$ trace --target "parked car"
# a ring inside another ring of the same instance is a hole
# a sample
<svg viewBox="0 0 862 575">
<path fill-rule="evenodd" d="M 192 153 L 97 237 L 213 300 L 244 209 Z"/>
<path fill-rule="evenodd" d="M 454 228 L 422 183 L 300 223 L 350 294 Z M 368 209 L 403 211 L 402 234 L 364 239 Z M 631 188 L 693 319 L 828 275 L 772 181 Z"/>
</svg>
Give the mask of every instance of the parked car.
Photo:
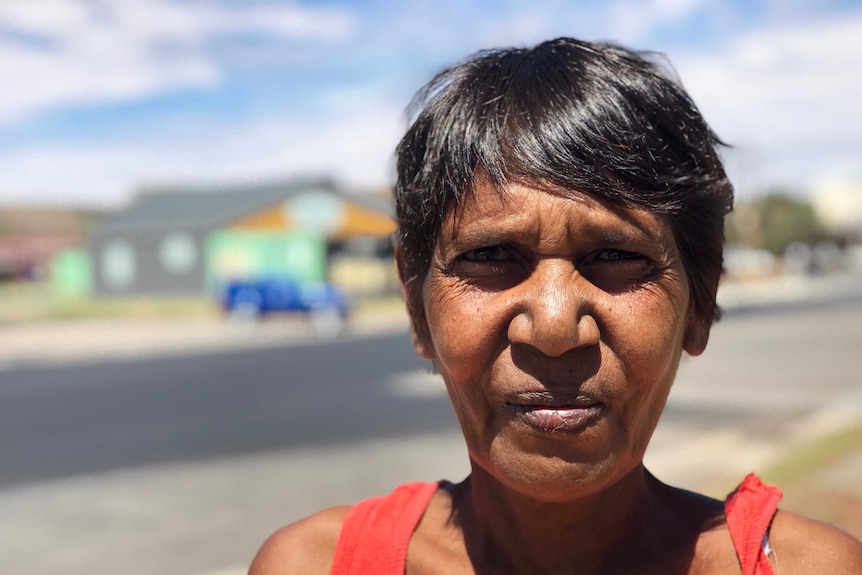
<svg viewBox="0 0 862 575">
<path fill-rule="evenodd" d="M 342 331 L 350 311 L 349 299 L 336 287 L 326 282 L 298 282 L 280 279 L 266 279 L 262 280 L 232 281 L 227 285 L 221 305 L 231 318 L 241 321 L 255 321 L 267 315 L 283 312 L 296 312 L 308 314 L 314 327 L 318 334 L 330 336 L 336 335 Z"/>
</svg>

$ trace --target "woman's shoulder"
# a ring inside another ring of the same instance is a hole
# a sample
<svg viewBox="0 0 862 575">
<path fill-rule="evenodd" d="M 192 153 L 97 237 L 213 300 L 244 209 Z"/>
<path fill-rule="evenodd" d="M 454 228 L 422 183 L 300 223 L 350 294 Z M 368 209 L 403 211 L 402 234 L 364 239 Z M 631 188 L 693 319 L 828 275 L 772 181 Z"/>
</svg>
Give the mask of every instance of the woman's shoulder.
<svg viewBox="0 0 862 575">
<path fill-rule="evenodd" d="M 265 541 L 255 557 L 248 575 L 325 575 L 330 572 L 342 527 L 351 508 L 350 506 L 337 506 L 320 511 L 306 518 L 279 529 Z"/>
<path fill-rule="evenodd" d="M 855 574 L 862 573 L 862 542 L 837 527 L 787 511 L 779 510 L 774 517 L 770 531 L 770 543 L 783 573 L 814 573 Z"/>
<path fill-rule="evenodd" d="M 375 533 L 379 539 L 399 534 L 409 537 L 424 514 L 429 503 L 447 482 L 413 482 L 399 485 L 389 495 L 382 495 L 363 500 L 355 506 L 341 506 L 329 508 L 282 528 L 269 537 L 258 552 L 249 571 L 249 575 L 327 575 L 332 568 L 341 535 L 347 521 L 353 522 L 348 526 L 352 533 L 361 526 L 364 533 Z M 356 511 L 349 520 L 351 510 Z M 370 540 L 362 539 L 364 545 Z"/>
<path fill-rule="evenodd" d="M 763 532 L 768 533 L 768 542 L 783 573 L 862 573 L 862 543 L 844 531 L 834 526 L 777 508 L 783 495 L 779 488 L 763 483 L 755 474 L 749 474 L 734 492 L 729 495 L 725 503 L 727 524 L 730 528 L 732 514 L 737 535 L 749 534 L 756 537 L 754 543 L 759 550 Z"/>
</svg>

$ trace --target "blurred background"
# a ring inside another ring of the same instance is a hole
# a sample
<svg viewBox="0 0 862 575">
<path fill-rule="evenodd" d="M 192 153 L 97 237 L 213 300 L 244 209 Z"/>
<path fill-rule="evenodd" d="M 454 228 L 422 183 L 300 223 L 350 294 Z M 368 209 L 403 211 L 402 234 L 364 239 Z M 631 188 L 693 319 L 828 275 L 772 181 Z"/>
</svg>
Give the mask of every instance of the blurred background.
<svg viewBox="0 0 862 575">
<path fill-rule="evenodd" d="M 862 538 L 862 197 L 862 6 L 857 0 L 763 0 L 463 1 L 391 1 L 7 0 L 0 7 L 0 291 L 0 572 L 231 575 L 243 573 L 261 541 L 274 529 L 323 506 L 356 501 L 408 480 L 460 479 L 467 471 L 466 457 L 441 384 L 411 349 L 392 259 L 392 152 L 406 125 L 405 109 L 416 89 L 442 68 L 482 48 L 529 44 L 564 34 L 663 52 L 717 133 L 729 146 L 723 153 L 738 199 L 728 223 L 727 274 L 718 296 L 725 311 L 704 357 L 685 362 L 647 458 L 650 468 L 666 481 L 722 497 L 752 468 L 786 489 L 785 507 L 837 523 Z"/>
</svg>

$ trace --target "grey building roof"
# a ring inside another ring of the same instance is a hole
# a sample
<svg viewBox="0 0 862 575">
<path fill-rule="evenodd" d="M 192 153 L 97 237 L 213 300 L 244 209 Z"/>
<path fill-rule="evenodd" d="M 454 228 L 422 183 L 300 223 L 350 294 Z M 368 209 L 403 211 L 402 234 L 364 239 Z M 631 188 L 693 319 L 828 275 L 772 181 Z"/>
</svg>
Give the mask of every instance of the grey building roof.
<svg viewBox="0 0 862 575">
<path fill-rule="evenodd" d="M 129 231 L 156 231 L 170 229 L 187 229 L 206 230 L 216 228 L 242 217 L 271 207 L 300 192 L 316 190 L 329 192 L 379 212 L 392 214 L 393 210 L 390 205 L 372 198 L 346 194 L 328 180 L 291 180 L 293 181 L 218 187 L 211 187 L 164 189 L 144 192 L 136 198 L 134 202 L 125 209 L 106 216 L 94 227 L 94 234 L 108 234 Z"/>
</svg>

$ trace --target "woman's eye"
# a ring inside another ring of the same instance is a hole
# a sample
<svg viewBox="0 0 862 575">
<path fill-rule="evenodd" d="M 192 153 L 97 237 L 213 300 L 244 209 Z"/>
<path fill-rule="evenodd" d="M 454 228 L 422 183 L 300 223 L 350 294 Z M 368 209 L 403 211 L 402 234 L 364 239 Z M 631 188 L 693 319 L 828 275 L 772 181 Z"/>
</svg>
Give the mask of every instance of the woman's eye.
<svg viewBox="0 0 862 575">
<path fill-rule="evenodd" d="M 591 283 L 608 292 L 615 293 L 627 291 L 647 280 L 655 269 L 651 260 L 646 256 L 640 253 L 616 249 L 603 249 L 593 254 L 582 263 L 579 270 Z"/>
<path fill-rule="evenodd" d="M 623 250 L 613 249 L 605 249 L 594 255 L 594 261 L 599 262 L 619 262 L 640 261 L 644 261 L 646 257 L 638 253 Z"/>
<path fill-rule="evenodd" d="M 479 262 L 499 262 L 511 259 L 511 254 L 504 248 L 500 246 L 486 246 L 468 251 L 463 254 L 462 258 L 468 261 Z"/>
<path fill-rule="evenodd" d="M 452 264 L 448 271 L 482 290 L 495 291 L 506 289 L 515 285 L 523 280 L 529 272 L 524 260 L 514 249 L 503 246 L 492 245 L 473 249 L 461 253 Z"/>
</svg>

